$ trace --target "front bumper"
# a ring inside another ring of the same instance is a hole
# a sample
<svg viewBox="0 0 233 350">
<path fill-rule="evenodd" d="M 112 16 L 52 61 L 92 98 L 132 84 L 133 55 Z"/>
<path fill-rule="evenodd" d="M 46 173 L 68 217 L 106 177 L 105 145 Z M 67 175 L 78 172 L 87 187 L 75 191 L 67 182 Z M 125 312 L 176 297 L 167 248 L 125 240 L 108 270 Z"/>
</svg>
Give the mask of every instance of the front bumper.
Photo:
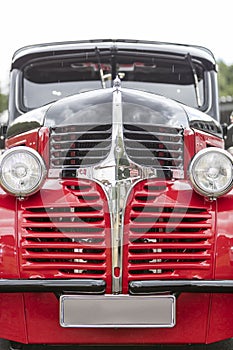
<svg viewBox="0 0 233 350">
<path fill-rule="evenodd" d="M 43 279 L 30 280 L 24 279 L 0 279 L 0 293 L 14 293 L 27 292 L 46 293 L 50 292 L 59 293 L 64 293 L 71 292 L 79 294 L 105 294 L 105 280 L 83 279 Z M 153 281 L 148 280 L 144 281 L 133 281 L 129 283 L 129 294 L 133 295 L 144 294 L 154 294 L 167 292 L 174 293 L 233 293 L 233 280 L 164 280 L 159 280 Z"/>
<path fill-rule="evenodd" d="M 169 296 L 174 293 L 179 295 L 178 299 L 174 294 L 176 305 L 175 315 L 176 326 L 168 328 L 141 327 L 123 328 L 101 328 L 96 325 L 92 327 L 75 327 L 72 320 L 64 318 L 65 325 L 60 326 L 59 298 L 66 297 L 73 298 L 82 297 L 86 302 L 91 299 L 90 311 L 94 301 L 98 302 L 97 298 L 105 301 L 108 296 L 103 280 L 51 279 L 30 279 L 18 280 L 0 279 L 0 307 L 1 311 L 0 324 L 0 338 L 9 339 L 23 343 L 38 343 L 55 344 L 112 344 L 116 345 L 129 344 L 148 344 L 207 343 L 219 341 L 233 336 L 232 330 L 233 316 L 232 312 L 233 298 L 233 280 L 205 281 L 182 280 L 168 281 L 139 281 L 130 283 L 129 296 L 137 311 L 137 302 L 139 297 L 146 299 L 157 299 L 160 295 Z M 138 296 L 132 288 L 142 282 L 151 287 L 145 291 L 147 295 L 140 295 L 142 289 L 137 290 Z M 125 299 L 123 295 L 116 295 L 115 298 L 121 298 Z M 71 310 L 73 310 L 73 305 L 71 301 Z M 214 293 L 206 293 L 207 290 Z M 78 314 L 75 309 L 74 315 Z M 154 289 L 150 289 L 153 284 Z M 197 292 L 192 292 L 194 288 Z"/>
<path fill-rule="evenodd" d="M 174 280 L 176 281 L 170 280 L 157 280 L 153 281 L 149 280 L 145 281 L 132 281 L 129 285 L 129 289 L 131 294 L 151 294 L 167 292 L 176 293 L 183 293 L 181 292 L 190 293 L 233 293 L 233 280 Z"/>
<path fill-rule="evenodd" d="M 0 279 L 0 293 L 23 293 L 27 292 L 32 293 L 50 293 L 48 292 L 57 293 L 66 293 L 71 292 L 79 294 L 90 294 L 103 294 L 105 291 L 105 281 L 101 280 L 87 279 L 89 280 L 81 279 L 65 279 L 60 280 L 56 279 L 50 280 L 42 280 L 12 279 Z"/>
</svg>

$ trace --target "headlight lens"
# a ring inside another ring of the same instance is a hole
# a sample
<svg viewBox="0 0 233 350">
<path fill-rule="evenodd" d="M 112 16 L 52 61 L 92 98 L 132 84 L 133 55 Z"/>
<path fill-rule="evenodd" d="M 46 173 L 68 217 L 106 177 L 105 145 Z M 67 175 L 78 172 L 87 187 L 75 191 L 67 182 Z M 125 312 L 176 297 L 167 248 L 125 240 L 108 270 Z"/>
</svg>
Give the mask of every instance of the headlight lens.
<svg viewBox="0 0 233 350">
<path fill-rule="evenodd" d="M 4 152 L 0 158 L 0 183 L 4 190 L 16 196 L 21 197 L 35 193 L 40 187 L 45 178 L 47 172 L 45 164 L 42 158 L 39 153 L 32 149 L 24 146 L 20 146 L 11 149 Z"/>
<path fill-rule="evenodd" d="M 199 152 L 195 155 L 190 164 L 189 171 L 190 178 L 193 186 L 196 191 L 201 194 L 209 197 L 216 198 L 228 192 L 233 186 L 233 157 L 229 153 L 224 150 L 211 147 Z"/>
</svg>

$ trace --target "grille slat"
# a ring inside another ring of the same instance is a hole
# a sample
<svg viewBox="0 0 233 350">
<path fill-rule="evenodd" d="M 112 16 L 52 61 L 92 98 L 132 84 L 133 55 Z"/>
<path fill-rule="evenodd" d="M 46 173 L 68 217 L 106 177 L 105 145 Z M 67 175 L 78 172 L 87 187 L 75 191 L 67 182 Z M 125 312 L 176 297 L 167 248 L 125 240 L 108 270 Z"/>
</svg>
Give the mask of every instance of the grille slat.
<svg viewBox="0 0 233 350">
<path fill-rule="evenodd" d="M 174 262 L 169 263 L 159 263 L 161 262 L 155 263 L 151 262 L 147 264 L 144 263 L 140 264 L 140 268 L 135 264 L 129 264 L 129 270 L 130 270 L 132 274 L 135 270 L 136 272 L 140 271 L 146 271 L 144 270 L 151 271 L 160 269 L 169 270 L 167 269 L 172 270 L 180 269 L 178 270 L 184 269 L 182 270 L 193 269 L 209 269 L 210 265 L 209 263 L 202 262 L 202 264 L 189 262 L 184 262 L 183 260 L 182 264 Z"/>
<path fill-rule="evenodd" d="M 157 232 L 153 234 L 153 233 L 146 234 L 142 233 L 137 233 L 133 232 L 132 235 L 129 232 L 129 238 L 132 239 L 136 240 L 141 239 L 180 239 L 180 233 L 176 233 L 172 232 L 170 235 L 169 232 L 163 233 Z M 195 233 L 195 237 L 193 233 L 186 233 L 182 232 L 182 239 L 194 239 L 192 238 L 199 239 L 207 239 L 212 237 L 212 234 L 210 233 L 205 233 L 203 236 L 203 233 Z"/>
<path fill-rule="evenodd" d="M 155 156 L 149 156 L 145 154 L 137 155 L 136 156 L 129 153 L 128 151 L 128 155 L 134 158 L 134 162 L 141 164 L 142 163 L 147 161 L 147 163 L 148 167 L 151 163 L 152 166 L 155 162 L 162 163 L 163 161 L 163 166 L 168 166 L 170 165 L 165 163 L 171 160 L 174 167 L 176 164 L 178 167 L 180 163 L 180 159 L 173 159 L 175 158 L 171 156 L 167 157 L 162 157 L 156 156 L 156 159 Z M 146 157 L 146 160 L 143 158 Z M 143 154 L 143 151 L 142 152 Z"/>
<path fill-rule="evenodd" d="M 129 244 L 129 249 L 138 250 L 142 251 L 145 249 L 152 249 L 150 250 L 157 249 L 162 249 L 166 250 L 177 249 L 203 249 L 203 247 L 206 249 L 210 249 L 212 244 L 208 243 L 203 244 L 203 242 L 197 243 L 178 243 L 180 242 L 175 243 L 167 242 L 168 243 L 161 242 L 147 243 L 149 242 L 138 243 L 132 242 L 130 243 Z"/>
<path fill-rule="evenodd" d="M 81 253 L 62 253 L 58 252 L 58 253 L 47 252 L 43 252 L 43 256 L 42 258 L 41 253 L 29 252 L 26 253 L 28 254 L 22 254 L 23 257 L 29 260 L 41 258 L 39 259 L 51 259 L 58 260 L 62 259 L 66 260 L 73 259 L 82 259 L 83 261 L 83 254 Z M 105 252 L 101 254 L 85 254 L 85 259 L 88 260 L 105 260 L 106 256 Z"/>
<path fill-rule="evenodd" d="M 138 229 L 145 228 L 145 232 L 146 232 L 150 229 L 154 229 L 158 228 L 165 229 L 187 229 L 185 230 L 194 228 L 194 224 L 193 223 L 187 224 L 189 223 L 180 223 L 175 226 L 173 223 L 159 222 L 152 223 L 156 219 L 148 217 L 146 218 L 148 222 L 145 222 L 145 217 L 143 218 L 141 218 L 142 223 L 135 221 L 136 223 L 128 226 L 130 227 L 132 233 L 132 229 Z M 205 224 L 204 227 L 202 223 L 195 223 L 195 229 L 200 229 L 204 228 L 205 229 L 211 228 L 211 224 Z"/>
<path fill-rule="evenodd" d="M 26 249 L 74 249 L 91 249 L 89 248 L 98 249 L 103 249 L 107 246 L 103 243 L 96 243 L 90 242 L 89 244 L 87 243 L 73 242 L 75 243 L 69 242 L 44 242 L 38 241 L 36 242 L 32 242 L 22 243 L 22 247 Z"/>
<path fill-rule="evenodd" d="M 80 219 L 85 218 L 90 218 L 90 214 L 91 210 L 87 210 L 87 212 L 79 213 L 81 212 L 76 212 L 74 217 L 73 213 L 63 212 L 61 218 L 61 212 L 53 213 L 49 212 L 45 215 L 41 214 L 27 214 L 26 217 L 28 221 L 31 219 L 35 221 L 36 219 L 40 219 L 42 221 L 49 220 L 49 222 L 53 222 L 53 219 L 56 223 L 57 222 L 56 219 L 61 219 L 61 220 L 65 218 L 72 219 L 76 218 Z M 95 219 L 102 219 L 103 217 L 103 211 L 101 214 L 101 212 L 96 210 L 95 213 L 96 211 Z"/>
<path fill-rule="evenodd" d="M 189 253 L 187 256 L 186 252 L 182 253 L 171 253 L 167 252 L 165 253 L 155 253 L 147 254 L 143 253 L 137 254 L 136 258 L 135 255 L 135 253 L 131 254 L 130 252 L 129 254 L 129 258 L 131 262 L 139 260 L 162 259 L 177 260 L 177 259 L 185 261 L 186 260 L 195 260 L 199 259 L 201 260 L 205 259 L 206 260 L 210 260 L 211 258 L 211 254 L 206 254 L 206 252 L 202 253 Z"/>
<path fill-rule="evenodd" d="M 48 228 L 55 230 L 54 232 L 58 231 L 58 233 L 60 229 L 71 229 L 75 227 L 80 229 L 86 227 L 84 228 L 93 227 L 105 229 L 105 223 L 99 224 L 95 222 L 91 223 L 90 221 L 85 227 L 82 220 L 81 222 L 76 221 L 75 223 L 71 221 L 72 222 L 62 222 L 52 223 L 54 222 L 45 223 L 41 221 L 38 226 L 38 223 L 30 222 L 30 227 L 28 224 L 22 223 L 22 227 L 31 231 L 30 229 L 32 229 L 40 227 L 41 230 L 45 230 Z"/>
<path fill-rule="evenodd" d="M 101 271 L 105 270 L 106 266 L 105 264 L 97 264 L 79 263 L 57 262 L 59 263 L 53 262 L 45 263 L 41 262 L 40 264 L 34 265 L 34 268 L 35 270 L 40 269 L 44 270 L 57 269 L 68 269 L 73 270 L 77 269 L 78 270 L 82 270 L 86 269 L 91 271 Z M 31 266 L 25 266 L 25 271 L 27 268 L 31 269 Z"/>
<path fill-rule="evenodd" d="M 75 227 L 72 232 L 64 232 L 63 234 L 61 231 L 56 233 L 56 237 L 57 239 L 62 238 L 64 238 L 64 233 L 65 233 L 66 237 L 72 239 L 80 238 L 81 239 L 86 239 L 93 238 L 91 239 L 97 238 L 95 239 L 105 238 L 105 234 L 100 232 L 96 233 L 97 232 L 93 233 L 90 232 L 88 233 L 80 231 L 81 232 L 76 232 L 74 231 Z M 30 240 L 30 238 L 34 238 L 36 234 L 37 239 L 41 239 L 45 238 L 48 239 L 52 239 L 54 238 L 52 234 L 51 236 L 51 233 L 42 232 L 42 233 L 37 230 L 30 233 L 29 231 L 27 234 L 22 234 L 22 237 L 27 239 Z M 94 231 L 98 231 L 97 229 Z"/>
<path fill-rule="evenodd" d="M 132 207 L 132 211 L 136 213 L 131 215 L 132 218 L 137 217 L 137 213 L 140 212 L 140 217 L 148 217 L 148 213 L 157 214 L 159 213 L 159 218 L 162 219 L 167 219 L 165 218 L 174 219 L 179 219 L 185 221 L 192 219 L 200 221 L 201 219 L 204 221 L 211 218 L 211 217 L 212 216 L 207 213 L 202 214 L 201 218 L 197 217 L 197 215 L 189 212 L 185 213 L 185 217 L 181 216 L 181 214 L 176 212 L 169 212 L 171 213 L 162 212 L 160 207 L 153 206 L 149 205 L 151 206 L 144 207 L 140 206 L 141 207 Z"/>
</svg>

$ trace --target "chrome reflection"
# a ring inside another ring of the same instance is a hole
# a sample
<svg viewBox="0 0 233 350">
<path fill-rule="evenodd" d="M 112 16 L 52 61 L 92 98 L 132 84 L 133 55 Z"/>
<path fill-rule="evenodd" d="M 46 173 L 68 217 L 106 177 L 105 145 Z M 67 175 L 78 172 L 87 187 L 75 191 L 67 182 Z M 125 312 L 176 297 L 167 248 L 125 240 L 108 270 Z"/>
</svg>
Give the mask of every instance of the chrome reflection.
<svg viewBox="0 0 233 350">
<path fill-rule="evenodd" d="M 124 213 L 128 195 L 135 184 L 142 179 L 157 177 L 157 169 L 139 165 L 131 161 L 127 155 L 125 149 L 123 137 L 123 122 L 122 105 L 121 82 L 118 77 L 114 80 L 113 93 L 112 122 L 113 127 L 111 149 L 107 158 L 97 165 L 91 167 L 81 168 L 77 169 L 76 174 L 77 178 L 82 178 L 94 180 L 100 184 L 104 190 L 108 198 L 111 218 L 112 259 L 112 292 L 115 294 L 121 293 L 122 289 L 122 254 L 124 227 Z"/>
</svg>

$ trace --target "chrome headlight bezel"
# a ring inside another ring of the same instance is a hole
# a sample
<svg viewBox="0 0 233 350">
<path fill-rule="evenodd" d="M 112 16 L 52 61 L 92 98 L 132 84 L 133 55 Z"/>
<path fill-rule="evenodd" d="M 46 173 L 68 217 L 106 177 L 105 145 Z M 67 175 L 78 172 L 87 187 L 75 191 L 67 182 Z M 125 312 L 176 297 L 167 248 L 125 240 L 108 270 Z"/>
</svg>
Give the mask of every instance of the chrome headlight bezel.
<svg viewBox="0 0 233 350">
<path fill-rule="evenodd" d="M 23 197 L 31 195 L 37 192 L 41 187 L 47 175 L 47 171 L 45 163 L 43 159 L 38 152 L 31 148 L 26 146 L 18 146 L 7 150 L 0 156 L 0 184 L 3 189 L 8 193 L 17 197 Z"/>
<path fill-rule="evenodd" d="M 225 194 L 231 190 L 233 186 L 233 158 L 230 153 L 222 149 L 213 147 L 209 147 L 198 152 L 193 158 L 190 163 L 188 173 L 193 187 L 195 191 L 204 196 L 210 198 L 217 198 Z"/>
</svg>

